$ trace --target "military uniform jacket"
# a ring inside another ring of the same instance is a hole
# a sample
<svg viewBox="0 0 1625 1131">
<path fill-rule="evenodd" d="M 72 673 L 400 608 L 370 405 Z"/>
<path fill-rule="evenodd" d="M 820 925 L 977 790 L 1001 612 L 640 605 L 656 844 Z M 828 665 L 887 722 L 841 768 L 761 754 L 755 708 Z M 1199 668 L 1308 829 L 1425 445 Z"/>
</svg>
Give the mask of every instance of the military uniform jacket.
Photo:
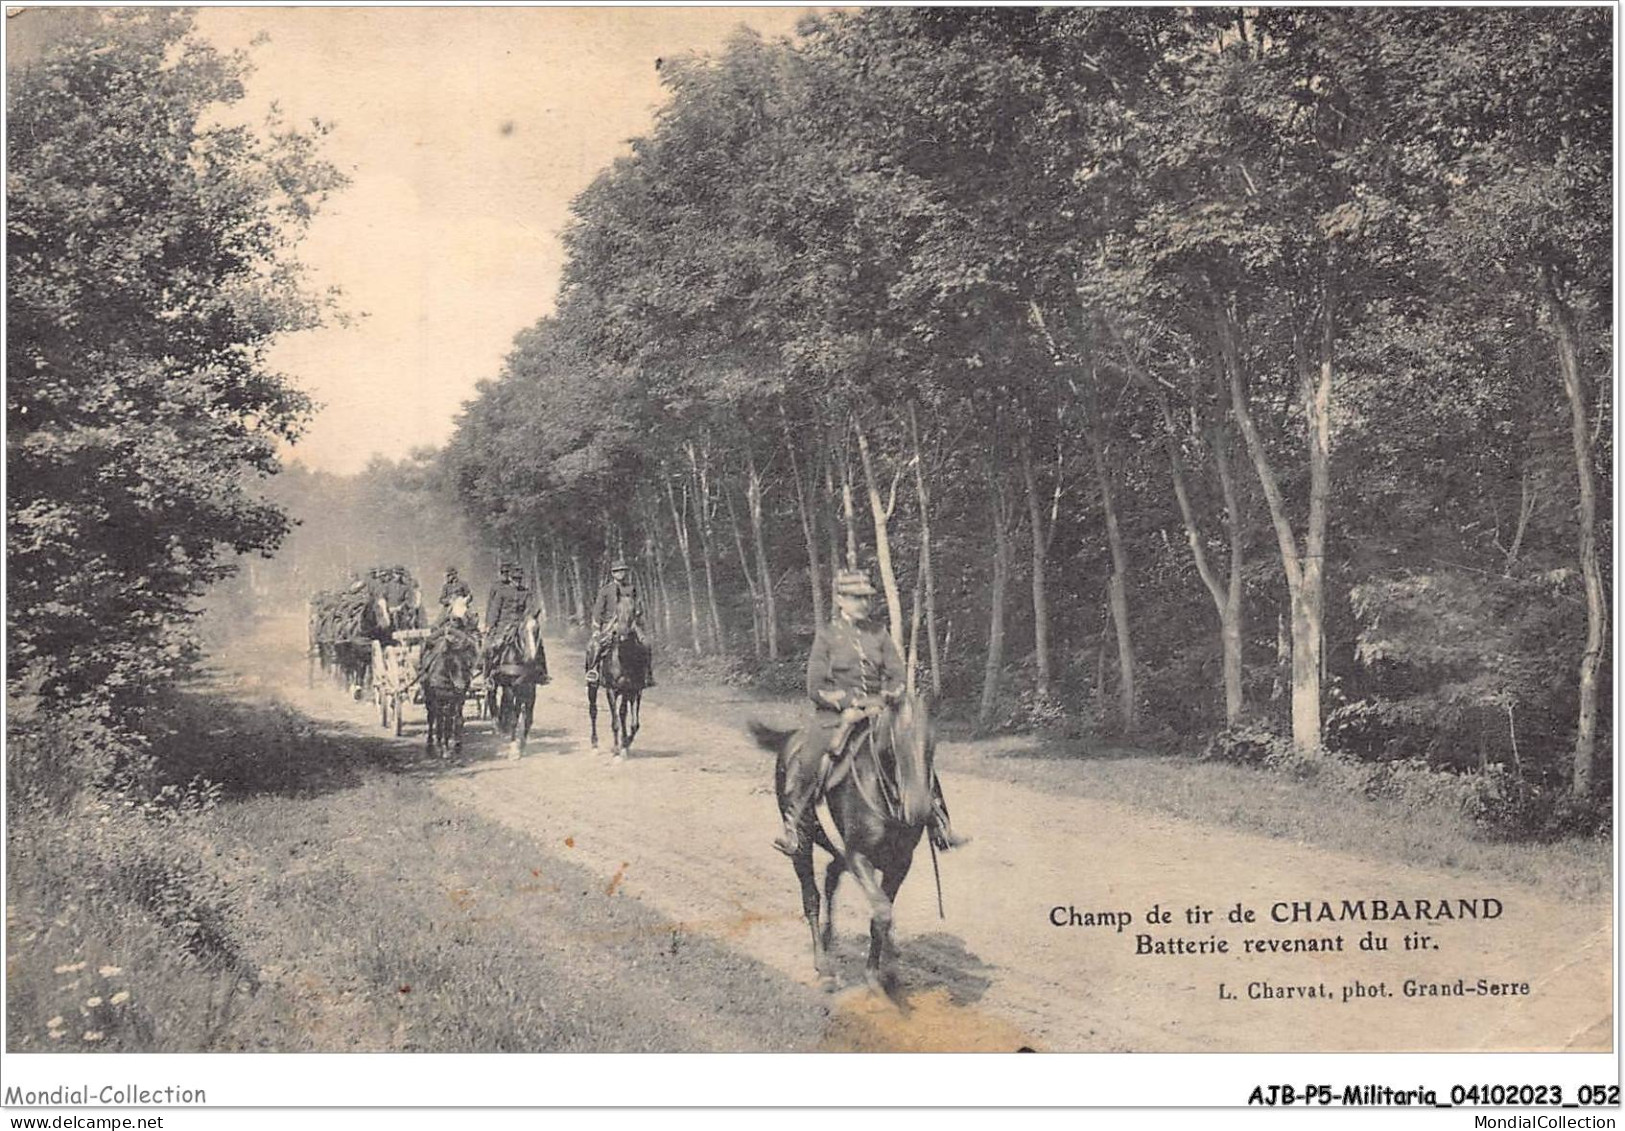
<svg viewBox="0 0 1625 1131">
<path fill-rule="evenodd" d="M 487 629 L 492 631 L 521 622 L 525 617 L 528 603 L 526 594 L 511 583 L 503 582 L 494 587 L 487 601 L 485 613 L 485 622 Z"/>
<path fill-rule="evenodd" d="M 840 713 L 859 696 L 902 691 L 906 683 L 903 660 L 889 633 L 872 621 L 856 624 L 838 616 L 817 631 L 810 653 L 807 674 L 807 693 L 815 709 L 811 725 L 831 732 L 840 724 Z"/>
<path fill-rule="evenodd" d="M 446 582 L 441 589 L 439 600 L 440 604 L 448 606 L 456 596 L 460 595 L 472 602 L 473 596 L 472 591 L 466 583 L 459 579 Z"/>
<path fill-rule="evenodd" d="M 644 612 L 638 591 L 634 585 L 623 586 L 612 579 L 602 585 L 595 601 L 592 622 L 595 628 L 600 628 L 615 621 L 622 596 L 630 599 L 632 603 L 632 624 L 641 631 L 644 629 Z"/>
</svg>

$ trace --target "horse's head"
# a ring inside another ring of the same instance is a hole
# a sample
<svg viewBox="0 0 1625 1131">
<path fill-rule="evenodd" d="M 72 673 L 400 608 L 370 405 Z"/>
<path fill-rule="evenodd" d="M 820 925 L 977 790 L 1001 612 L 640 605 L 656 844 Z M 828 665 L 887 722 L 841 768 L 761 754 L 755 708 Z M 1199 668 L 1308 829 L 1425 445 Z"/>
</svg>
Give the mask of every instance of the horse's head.
<svg viewBox="0 0 1625 1131">
<path fill-rule="evenodd" d="M 898 776 L 899 793 L 904 819 L 909 824 L 923 824 L 929 815 L 931 802 L 929 772 L 935 739 L 924 697 L 916 693 L 908 693 L 890 713 L 888 730 Z"/>
<path fill-rule="evenodd" d="M 372 604 L 374 612 L 374 618 L 377 629 L 386 630 L 393 628 L 393 622 L 387 601 L 383 595 L 375 597 Z"/>
<path fill-rule="evenodd" d="M 521 624 L 518 638 L 523 660 L 527 663 L 533 663 L 537 658 L 540 648 L 540 637 L 537 619 L 533 616 L 527 616 Z"/>
<path fill-rule="evenodd" d="M 448 607 L 449 616 L 455 619 L 464 620 L 468 617 L 469 596 L 461 593 L 453 594 Z"/>
</svg>

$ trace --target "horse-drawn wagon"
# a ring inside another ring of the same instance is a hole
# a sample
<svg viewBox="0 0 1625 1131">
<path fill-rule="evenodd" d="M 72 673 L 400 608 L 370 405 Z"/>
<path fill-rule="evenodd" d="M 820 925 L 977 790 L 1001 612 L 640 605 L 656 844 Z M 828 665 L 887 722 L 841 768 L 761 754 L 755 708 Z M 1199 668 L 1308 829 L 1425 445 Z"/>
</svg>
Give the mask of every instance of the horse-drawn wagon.
<svg viewBox="0 0 1625 1131">
<path fill-rule="evenodd" d="M 399 675 L 406 648 L 399 635 L 419 631 L 422 620 L 420 590 L 404 567 L 373 570 L 368 579 L 356 581 L 344 588 L 317 593 L 311 597 L 309 627 L 309 682 L 314 685 L 318 670 L 331 676 L 357 701 L 370 691 L 380 712 L 380 725 L 387 727 L 398 718 L 398 701 L 411 674 Z"/>
<path fill-rule="evenodd" d="M 393 725 L 395 735 L 400 736 L 404 729 L 404 710 L 408 704 L 424 702 L 419 679 L 420 664 L 425 643 L 432 631 L 425 628 L 397 629 L 390 643 L 380 645 L 380 664 L 374 682 L 374 691 L 380 714 L 380 725 L 386 727 Z"/>
</svg>

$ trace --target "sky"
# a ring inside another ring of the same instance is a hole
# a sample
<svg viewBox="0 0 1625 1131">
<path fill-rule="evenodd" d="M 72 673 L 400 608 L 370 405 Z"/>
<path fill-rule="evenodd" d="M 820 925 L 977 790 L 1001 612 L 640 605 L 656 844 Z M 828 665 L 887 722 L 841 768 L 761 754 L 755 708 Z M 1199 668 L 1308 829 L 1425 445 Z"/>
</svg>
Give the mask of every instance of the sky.
<svg viewBox="0 0 1625 1131">
<path fill-rule="evenodd" d="M 221 48 L 248 48 L 256 68 L 237 116 L 259 121 L 274 101 L 292 123 L 318 117 L 334 125 L 323 152 L 352 179 L 315 220 L 298 252 L 313 287 L 339 287 L 353 323 L 288 336 L 275 346 L 270 360 L 323 406 L 289 458 L 313 470 L 352 474 L 377 454 L 393 459 L 449 439 L 457 412 L 480 380 L 496 377 L 516 333 L 551 311 L 563 264 L 562 240 L 571 200 L 637 136 L 650 130 L 663 96 L 656 59 L 719 49 L 742 23 L 770 38 L 791 34 L 807 7 L 571 8 L 204 8 L 197 18 L 200 32 Z"/>
</svg>

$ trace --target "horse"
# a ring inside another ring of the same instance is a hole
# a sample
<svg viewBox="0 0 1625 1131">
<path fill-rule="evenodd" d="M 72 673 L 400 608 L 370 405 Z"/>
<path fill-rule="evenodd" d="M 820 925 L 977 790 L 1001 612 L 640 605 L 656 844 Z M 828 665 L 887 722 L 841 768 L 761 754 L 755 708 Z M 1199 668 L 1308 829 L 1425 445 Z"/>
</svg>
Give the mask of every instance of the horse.
<svg viewBox="0 0 1625 1131">
<path fill-rule="evenodd" d="M 547 665 L 536 616 L 527 617 L 512 631 L 493 642 L 489 656 L 489 695 L 494 701 L 493 712 L 508 758 L 519 758 L 523 754 L 531 727 L 537 685 L 548 682 Z"/>
<path fill-rule="evenodd" d="M 934 739 L 923 699 L 910 693 L 894 708 L 878 708 L 865 725 L 853 732 L 846 754 L 827 768 L 823 795 L 834 829 L 827 829 L 815 806 L 809 808 L 793 865 L 801 890 L 804 913 L 811 934 L 815 972 L 831 988 L 835 977 L 828 957 L 834 931 L 834 898 L 842 874 L 849 871 L 871 903 L 870 945 L 864 977 L 872 990 L 891 996 L 895 988 L 893 928 L 893 904 L 910 870 L 915 850 L 931 817 L 931 765 Z M 781 813 L 786 803 L 785 752 L 791 742 L 821 741 L 820 730 L 784 731 L 752 721 L 749 728 L 758 745 L 778 755 L 774 785 Z M 813 868 L 814 844 L 832 855 L 825 874 L 822 903 Z"/>
<path fill-rule="evenodd" d="M 428 717 L 427 753 L 445 758 L 449 751 L 460 757 L 462 748 L 464 702 L 477 667 L 478 655 L 477 638 L 461 626 L 465 600 L 460 598 L 452 606 L 449 619 L 426 650 L 419 664 L 415 680 L 421 684 Z"/>
<path fill-rule="evenodd" d="M 614 742 L 614 759 L 618 761 L 629 755 L 631 744 L 640 726 L 641 695 L 647 683 L 650 657 L 649 650 L 631 626 L 629 616 L 618 616 L 608 647 L 601 654 L 594 672 L 597 678 L 588 678 L 587 685 L 592 747 L 598 748 L 598 694 L 601 686 L 605 694 Z"/>
</svg>

